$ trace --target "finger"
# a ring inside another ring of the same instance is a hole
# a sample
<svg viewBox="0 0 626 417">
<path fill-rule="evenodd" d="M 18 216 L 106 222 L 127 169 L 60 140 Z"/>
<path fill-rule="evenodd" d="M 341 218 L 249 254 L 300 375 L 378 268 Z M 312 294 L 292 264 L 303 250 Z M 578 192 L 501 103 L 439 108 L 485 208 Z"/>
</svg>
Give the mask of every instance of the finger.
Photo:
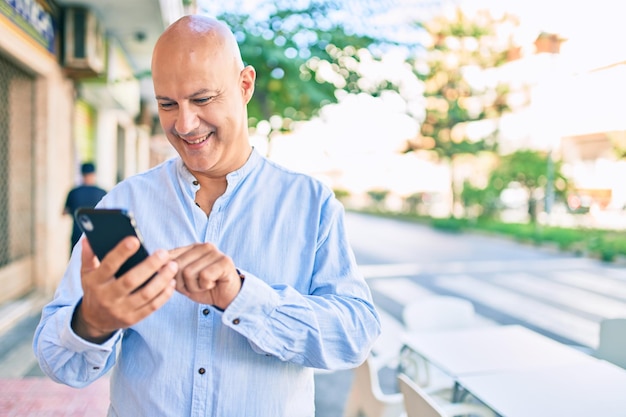
<svg viewBox="0 0 626 417">
<path fill-rule="evenodd" d="M 197 280 L 196 280 L 199 291 L 205 291 L 214 289 L 218 280 L 224 272 L 220 267 L 219 263 L 215 262 L 211 264 L 206 266 L 200 270 L 197 274 Z"/>
<path fill-rule="evenodd" d="M 120 277 L 120 282 L 125 288 L 128 293 L 134 292 L 139 287 L 146 283 L 150 278 L 154 278 L 159 270 L 171 260 L 170 256 L 168 252 L 164 250 L 158 250 Z M 179 268 L 177 264 L 175 268 Z"/>
<path fill-rule="evenodd" d="M 186 286 L 183 278 L 181 273 L 179 272 L 180 273 L 176 274 L 175 280 L 176 284 L 175 289 L 182 294 L 188 296 L 190 295 L 190 293 Z"/>
<path fill-rule="evenodd" d="M 139 239 L 133 236 L 129 236 L 120 241 L 112 250 L 107 253 L 100 263 L 100 269 L 103 271 L 104 275 L 110 278 L 116 273 L 126 260 L 136 253 L 140 245 Z"/>
<path fill-rule="evenodd" d="M 184 249 L 186 250 L 179 251 L 174 258 L 179 265 L 179 267 L 181 270 L 200 259 L 206 259 L 212 257 L 216 253 L 220 253 L 217 249 L 213 244 L 209 243 L 197 243 L 180 249 Z"/>
<path fill-rule="evenodd" d="M 169 250 L 169 253 L 173 260 L 177 258 L 194 247 L 194 244 L 186 246 L 177 248 Z"/>
<path fill-rule="evenodd" d="M 152 277 L 147 284 L 136 291 L 134 291 L 130 297 L 136 305 L 141 308 L 148 304 L 152 303 L 166 288 L 171 287 L 171 292 L 173 292 L 176 283 L 175 276 L 178 270 L 178 264 L 173 261 L 169 261 L 162 267 L 156 275 Z"/>
<path fill-rule="evenodd" d="M 175 258 L 179 268 L 179 272 L 176 277 L 177 283 L 176 289 L 183 294 L 188 294 L 191 292 L 197 292 L 199 289 L 197 281 L 197 274 L 206 263 L 210 261 L 210 253 L 212 249 L 205 244 L 196 244 L 186 248 L 188 249 Z"/>
<path fill-rule="evenodd" d="M 200 291 L 198 280 L 198 275 L 196 270 L 192 268 L 189 265 L 182 269 L 179 275 L 181 278 L 181 283 L 185 290 L 191 293 Z"/>
<path fill-rule="evenodd" d="M 229 257 L 220 252 L 214 251 L 211 255 L 200 258 L 189 264 L 182 270 L 182 275 L 187 289 L 191 292 L 198 292 L 211 290 L 215 288 L 219 280 L 226 279 L 228 274 L 226 271 L 235 271 L 235 267 Z"/>
<path fill-rule="evenodd" d="M 137 311 L 137 313 L 141 318 L 146 317 L 161 307 L 170 299 L 173 294 L 175 289 L 175 285 L 173 280 L 169 280 L 166 286 L 162 287 L 161 291 L 157 292 L 155 296 L 151 299 L 142 305 Z"/>
</svg>

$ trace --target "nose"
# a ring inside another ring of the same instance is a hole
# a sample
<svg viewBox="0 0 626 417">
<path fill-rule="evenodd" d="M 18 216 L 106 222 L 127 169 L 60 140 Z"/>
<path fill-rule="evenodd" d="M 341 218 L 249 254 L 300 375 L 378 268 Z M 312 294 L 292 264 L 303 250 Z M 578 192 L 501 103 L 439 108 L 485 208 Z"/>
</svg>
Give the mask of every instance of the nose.
<svg viewBox="0 0 626 417">
<path fill-rule="evenodd" d="M 199 119 L 197 114 L 194 108 L 188 105 L 180 105 L 179 103 L 179 108 L 174 127 L 175 130 L 178 135 L 183 136 L 192 132 L 199 127 Z"/>
</svg>

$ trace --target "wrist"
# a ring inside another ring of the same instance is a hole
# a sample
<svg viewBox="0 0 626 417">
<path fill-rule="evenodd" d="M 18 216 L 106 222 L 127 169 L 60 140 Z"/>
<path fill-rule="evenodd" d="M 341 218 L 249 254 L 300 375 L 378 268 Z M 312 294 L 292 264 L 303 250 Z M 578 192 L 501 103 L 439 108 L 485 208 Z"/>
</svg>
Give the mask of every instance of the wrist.
<svg viewBox="0 0 626 417">
<path fill-rule="evenodd" d="M 87 341 L 97 344 L 101 344 L 108 340 L 112 336 L 114 332 L 103 331 L 95 326 L 89 324 L 85 319 L 82 309 L 82 300 L 77 306 L 74 311 L 71 322 L 71 327 L 75 334 Z"/>
</svg>

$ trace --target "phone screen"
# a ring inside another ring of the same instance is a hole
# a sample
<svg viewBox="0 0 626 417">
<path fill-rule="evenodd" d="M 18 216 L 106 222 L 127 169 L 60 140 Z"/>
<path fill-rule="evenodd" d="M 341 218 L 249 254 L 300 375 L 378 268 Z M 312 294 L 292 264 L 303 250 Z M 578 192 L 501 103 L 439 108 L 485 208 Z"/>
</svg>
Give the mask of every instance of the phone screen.
<svg viewBox="0 0 626 417">
<path fill-rule="evenodd" d="M 110 250 L 112 250 L 122 239 L 128 236 L 135 236 L 140 239 L 141 244 L 139 250 L 125 262 L 115 274 L 115 277 L 119 277 L 148 257 L 148 253 L 144 247 L 141 236 L 136 227 L 132 213 L 122 209 L 106 209 L 78 208 L 75 213 L 75 217 L 79 226 L 87 238 L 91 247 L 98 259 L 102 260 Z"/>
</svg>

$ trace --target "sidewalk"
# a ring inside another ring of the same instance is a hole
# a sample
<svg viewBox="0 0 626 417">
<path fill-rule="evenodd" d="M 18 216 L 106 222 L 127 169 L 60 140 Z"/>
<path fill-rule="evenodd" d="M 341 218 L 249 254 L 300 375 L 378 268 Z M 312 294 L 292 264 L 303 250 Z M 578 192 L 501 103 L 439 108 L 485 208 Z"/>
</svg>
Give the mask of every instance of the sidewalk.
<svg viewBox="0 0 626 417">
<path fill-rule="evenodd" d="M 26 377 L 19 379 L 0 379 L 0 416 L 5 417 L 102 417 L 106 416 L 109 402 L 109 379 L 101 379 L 82 389 L 77 389 L 56 383 L 45 377 Z M 342 417 L 344 404 L 352 378 L 351 370 L 336 373 L 316 375 L 316 417 Z"/>
<path fill-rule="evenodd" d="M 0 416 L 5 417 L 102 417 L 106 416 L 109 400 L 109 379 L 101 379 L 82 389 L 76 389 L 56 383 L 45 377 L 26 377 L 19 379 L 0 379 Z M 322 374 L 316 375 L 316 416 L 321 417 L 342 417 L 344 404 L 352 377 L 351 371 L 345 371 L 329 374 Z"/>
<path fill-rule="evenodd" d="M 109 378 L 100 380 L 83 389 L 77 389 L 56 383 L 45 376 L 39 367 L 32 351 L 32 339 L 35 328 L 38 323 L 41 309 L 46 301 L 44 296 L 33 294 L 23 298 L 0 306 L 0 417 L 91 417 L 106 416 L 109 400 Z"/>
<path fill-rule="evenodd" d="M 76 389 L 56 383 L 46 377 L 28 377 L 20 379 L 0 379 L 0 416 L 7 417 L 79 417 L 106 416 L 109 402 L 109 380 L 103 378 L 82 389 Z"/>
</svg>

